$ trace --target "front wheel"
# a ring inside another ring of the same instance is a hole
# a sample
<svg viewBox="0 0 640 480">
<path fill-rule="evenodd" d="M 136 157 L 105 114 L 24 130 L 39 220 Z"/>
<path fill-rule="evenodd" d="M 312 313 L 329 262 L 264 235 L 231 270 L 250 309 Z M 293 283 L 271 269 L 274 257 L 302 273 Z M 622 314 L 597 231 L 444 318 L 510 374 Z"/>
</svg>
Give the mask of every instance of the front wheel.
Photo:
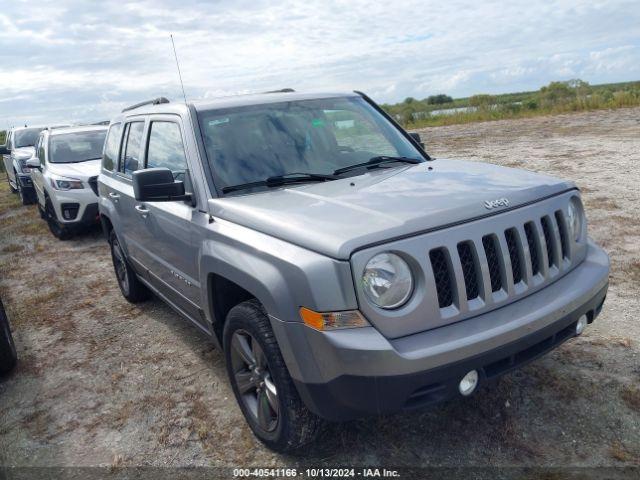
<svg viewBox="0 0 640 480">
<path fill-rule="evenodd" d="M 0 299 L 0 374 L 4 375 L 11 371 L 15 367 L 17 360 L 17 356 L 16 349 L 11 332 L 7 316 L 2 303 Z"/>
<path fill-rule="evenodd" d="M 131 303 L 139 303 L 149 298 L 150 292 L 145 285 L 141 283 L 127 260 L 118 238 L 113 228 L 109 234 L 109 242 L 111 249 L 112 259 L 119 287 L 123 296 Z"/>
<path fill-rule="evenodd" d="M 50 230 L 53 235 L 60 240 L 67 240 L 71 238 L 71 232 L 65 226 L 61 225 L 57 218 L 53 205 L 49 197 L 46 200 L 44 214 L 45 212 L 45 219 Z"/>
<path fill-rule="evenodd" d="M 305 407 L 295 387 L 284 362 L 264 309 L 257 300 L 250 300 L 241 303 L 230 310 L 225 325 L 223 342 L 225 352 L 227 372 L 236 398 L 248 424 L 257 438 L 270 448 L 279 452 L 294 451 L 313 441 L 321 429 L 322 421 Z"/>
<path fill-rule="evenodd" d="M 6 175 L 8 184 L 9 184 L 10 189 L 11 193 L 17 193 L 17 189 L 12 186 L 8 172 Z"/>
<path fill-rule="evenodd" d="M 24 190 L 17 179 L 16 178 L 16 182 L 18 187 L 18 192 L 20 200 L 23 206 L 24 205 L 29 205 L 33 203 L 33 201 L 31 197 L 27 194 L 26 194 Z"/>
</svg>

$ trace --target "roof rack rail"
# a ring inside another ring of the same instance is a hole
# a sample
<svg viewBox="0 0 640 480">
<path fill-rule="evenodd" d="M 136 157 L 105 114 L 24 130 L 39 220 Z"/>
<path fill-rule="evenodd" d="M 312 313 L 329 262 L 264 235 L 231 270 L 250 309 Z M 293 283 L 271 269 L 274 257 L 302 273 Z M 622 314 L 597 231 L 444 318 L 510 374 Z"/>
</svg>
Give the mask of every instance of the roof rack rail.
<svg viewBox="0 0 640 480">
<path fill-rule="evenodd" d="M 156 105 L 170 103 L 170 102 L 167 98 L 163 97 L 159 97 L 154 99 L 138 103 L 130 106 L 123 109 L 122 112 L 133 110 L 146 105 Z"/>
<path fill-rule="evenodd" d="M 296 91 L 292 88 L 282 88 L 282 89 L 270 91 L 262 92 L 266 94 L 275 93 L 289 93 L 294 92 Z"/>
</svg>

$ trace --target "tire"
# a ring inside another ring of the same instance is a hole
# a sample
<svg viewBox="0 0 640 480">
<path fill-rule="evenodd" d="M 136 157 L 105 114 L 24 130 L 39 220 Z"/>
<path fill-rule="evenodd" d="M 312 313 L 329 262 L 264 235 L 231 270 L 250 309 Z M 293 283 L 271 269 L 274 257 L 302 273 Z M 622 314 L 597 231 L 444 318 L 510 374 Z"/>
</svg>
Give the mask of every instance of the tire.
<svg viewBox="0 0 640 480">
<path fill-rule="evenodd" d="M 25 193 L 23 189 L 20 185 L 17 179 L 16 181 L 18 188 L 18 194 L 22 205 L 29 205 L 33 203 L 33 201 L 31 197 L 25 194 Z"/>
<path fill-rule="evenodd" d="M 114 269 L 120 290 L 125 298 L 132 303 L 138 303 L 148 299 L 150 296 L 150 292 L 146 286 L 142 284 L 133 270 L 126 258 L 115 231 L 112 229 L 109 234 L 109 241 Z"/>
<path fill-rule="evenodd" d="M 227 372 L 237 401 L 246 420 L 255 436 L 272 450 L 279 452 L 290 452 L 295 451 L 315 440 L 321 429 L 323 422 L 304 405 L 293 383 L 285 364 L 271 328 L 269 320 L 261 304 L 256 300 L 249 300 L 239 304 L 231 309 L 227 316 L 224 329 L 223 338 Z"/>
<path fill-rule="evenodd" d="M 4 375 L 10 372 L 15 366 L 17 362 L 17 354 L 15 344 L 11 332 L 7 316 L 1 301 L 0 299 L 0 375 Z"/>
<path fill-rule="evenodd" d="M 9 185 L 11 193 L 17 193 L 17 189 L 13 187 L 10 181 L 8 173 L 6 174 L 7 178 L 7 181 Z"/>
<path fill-rule="evenodd" d="M 72 232 L 66 227 L 60 224 L 57 218 L 54 208 L 50 199 L 46 197 L 45 204 L 45 214 L 44 218 L 52 234 L 57 238 L 62 241 L 69 240 L 72 236 Z"/>
<path fill-rule="evenodd" d="M 38 211 L 39 214 L 41 219 L 46 220 L 47 218 L 46 213 L 42 206 L 40 204 L 38 200 L 36 203 Z"/>
</svg>

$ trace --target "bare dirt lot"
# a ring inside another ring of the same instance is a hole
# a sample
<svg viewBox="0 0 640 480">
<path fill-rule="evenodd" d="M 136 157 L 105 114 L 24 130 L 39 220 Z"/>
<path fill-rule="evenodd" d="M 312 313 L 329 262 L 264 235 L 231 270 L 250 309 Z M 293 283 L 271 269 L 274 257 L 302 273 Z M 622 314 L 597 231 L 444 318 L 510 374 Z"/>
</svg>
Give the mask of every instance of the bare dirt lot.
<svg viewBox="0 0 640 480">
<path fill-rule="evenodd" d="M 34 207 L 20 207 L 3 180 L 0 190 L 0 291 L 13 323 L 20 360 L 16 372 L 0 383 L 0 465 L 38 466 L 93 465 L 147 465 L 284 466 L 298 461 L 308 465 L 458 466 L 511 465 L 640 465 L 640 171 L 640 108 L 434 128 L 422 131 L 429 151 L 437 157 L 467 158 L 549 173 L 575 180 L 582 190 L 590 222 L 590 234 L 612 255 L 611 287 L 603 313 L 581 338 L 570 341 L 552 353 L 466 400 L 458 400 L 424 411 L 329 426 L 318 443 L 301 459 L 272 453 L 256 441 L 246 425 L 227 382 L 222 357 L 203 336 L 157 299 L 133 307 L 122 298 L 116 283 L 106 242 L 96 231 L 62 243 L 52 237 Z"/>
</svg>

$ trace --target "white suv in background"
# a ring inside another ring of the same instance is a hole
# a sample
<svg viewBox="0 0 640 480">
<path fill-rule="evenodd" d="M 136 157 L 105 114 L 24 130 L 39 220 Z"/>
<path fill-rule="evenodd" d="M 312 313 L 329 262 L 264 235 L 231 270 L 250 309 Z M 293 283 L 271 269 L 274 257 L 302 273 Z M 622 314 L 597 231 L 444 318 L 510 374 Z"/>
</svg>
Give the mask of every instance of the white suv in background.
<svg viewBox="0 0 640 480">
<path fill-rule="evenodd" d="M 67 239 L 82 227 L 94 225 L 99 223 L 97 197 L 97 177 L 100 171 L 102 151 L 107 130 L 107 126 L 78 126 L 43 130 L 38 139 L 35 156 L 27 161 L 27 166 L 32 169 L 32 178 L 37 198 L 37 202 L 42 218 L 46 220 L 53 235 L 62 240 Z"/>
</svg>

